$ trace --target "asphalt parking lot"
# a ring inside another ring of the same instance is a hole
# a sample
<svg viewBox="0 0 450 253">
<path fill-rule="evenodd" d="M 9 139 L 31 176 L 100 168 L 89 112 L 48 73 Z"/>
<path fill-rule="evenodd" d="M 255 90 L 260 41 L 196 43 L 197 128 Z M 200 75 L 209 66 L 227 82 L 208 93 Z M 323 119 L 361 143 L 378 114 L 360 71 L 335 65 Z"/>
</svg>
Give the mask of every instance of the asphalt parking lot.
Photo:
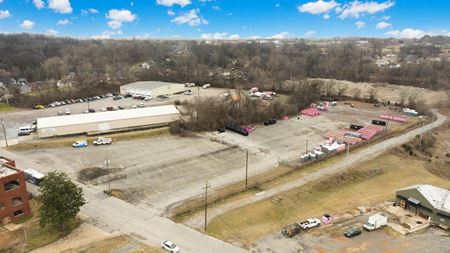
<svg viewBox="0 0 450 253">
<path fill-rule="evenodd" d="M 352 108 L 338 105 L 333 111 L 314 118 L 304 116 L 291 118 L 287 120 L 279 120 L 277 124 L 271 126 L 257 125 L 254 131 L 247 137 L 228 131 L 220 134 L 216 132 L 208 133 L 201 133 L 196 137 L 180 137 L 168 135 L 145 139 L 116 142 L 109 146 L 91 146 L 77 150 L 70 147 L 35 150 L 15 151 L 29 157 L 50 170 L 55 169 L 61 169 L 75 177 L 80 170 L 92 167 L 104 167 L 104 160 L 111 160 L 111 168 L 121 168 L 116 173 L 127 177 L 111 181 L 111 187 L 128 192 L 127 200 L 137 205 L 142 205 L 163 213 L 166 207 L 172 204 L 202 193 L 202 187 L 207 179 L 214 188 L 245 179 L 245 151 L 249 150 L 249 176 L 275 168 L 280 161 L 298 159 L 300 155 L 306 148 L 306 140 L 310 150 L 324 141 L 323 134 L 330 130 L 346 127 L 351 123 L 361 124 L 370 122 L 371 118 L 377 114 L 379 109 Z M 105 189 L 109 188 L 109 183 L 102 182 L 99 186 Z M 128 100 L 118 100 L 124 103 Z"/>
</svg>

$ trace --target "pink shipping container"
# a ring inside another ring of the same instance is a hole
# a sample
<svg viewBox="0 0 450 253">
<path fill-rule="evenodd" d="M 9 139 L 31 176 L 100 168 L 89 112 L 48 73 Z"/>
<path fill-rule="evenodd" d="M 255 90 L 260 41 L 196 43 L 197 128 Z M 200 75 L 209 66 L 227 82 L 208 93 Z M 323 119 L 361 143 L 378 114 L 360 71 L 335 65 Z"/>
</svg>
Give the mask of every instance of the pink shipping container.
<svg viewBox="0 0 450 253">
<path fill-rule="evenodd" d="M 407 118 L 399 116 L 395 116 L 383 114 L 378 116 L 380 117 L 379 118 L 383 119 L 390 120 L 402 123 L 406 123 L 407 122 Z"/>
<path fill-rule="evenodd" d="M 320 111 L 316 108 L 307 108 L 309 109 L 305 109 L 301 111 L 301 114 L 304 115 L 310 116 L 312 117 L 320 115 Z"/>
</svg>

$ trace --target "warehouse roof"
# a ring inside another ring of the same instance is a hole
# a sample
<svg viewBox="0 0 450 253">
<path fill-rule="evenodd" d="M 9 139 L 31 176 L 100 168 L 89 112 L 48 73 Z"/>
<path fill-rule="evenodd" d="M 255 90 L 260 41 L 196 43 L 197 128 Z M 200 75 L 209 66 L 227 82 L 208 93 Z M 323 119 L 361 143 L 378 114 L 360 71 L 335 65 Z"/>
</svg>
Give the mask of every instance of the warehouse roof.
<svg viewBox="0 0 450 253">
<path fill-rule="evenodd" d="M 412 185 L 414 186 L 407 187 L 400 190 L 400 191 L 405 190 L 409 190 L 414 189 L 418 191 L 434 208 L 447 212 L 450 212 L 450 192 L 449 190 L 430 185 Z"/>
<path fill-rule="evenodd" d="M 98 123 L 119 120 L 133 119 L 137 118 L 157 116 L 176 114 L 179 114 L 179 112 L 174 105 L 165 105 L 167 106 L 162 106 L 142 108 L 131 109 L 114 111 L 104 112 L 91 113 L 87 114 L 77 114 L 64 116 L 60 116 L 41 118 L 37 119 L 37 129 L 74 125 L 93 123 Z"/>
<path fill-rule="evenodd" d="M 139 82 L 129 83 L 131 84 L 122 85 L 122 87 L 138 89 L 152 89 L 161 87 L 169 85 L 180 85 L 179 83 L 175 83 L 156 81 L 137 81 Z M 184 84 L 180 84 L 183 85 L 184 87 Z"/>
</svg>

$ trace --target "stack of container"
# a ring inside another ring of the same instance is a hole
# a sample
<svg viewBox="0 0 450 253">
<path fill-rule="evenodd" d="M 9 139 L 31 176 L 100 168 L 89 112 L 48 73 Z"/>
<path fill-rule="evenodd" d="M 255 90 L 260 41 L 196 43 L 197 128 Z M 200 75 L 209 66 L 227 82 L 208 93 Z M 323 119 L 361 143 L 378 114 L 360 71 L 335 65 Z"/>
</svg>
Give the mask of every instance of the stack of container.
<svg viewBox="0 0 450 253">
<path fill-rule="evenodd" d="M 383 128 L 378 126 L 373 125 L 369 125 L 365 127 L 357 131 L 357 132 L 361 134 L 361 138 L 364 140 L 369 140 L 373 138 L 376 135 L 383 131 Z"/>
<path fill-rule="evenodd" d="M 390 120 L 402 123 L 406 123 L 407 122 L 407 118 L 399 116 L 395 116 L 391 115 L 390 115 L 383 114 L 379 115 L 379 118 L 383 119 Z"/>
<path fill-rule="evenodd" d="M 309 109 L 305 109 L 301 111 L 301 114 L 304 115 L 310 116 L 312 117 L 320 115 L 320 111 L 316 108 L 307 108 Z"/>
<path fill-rule="evenodd" d="M 329 131 L 325 136 L 325 138 L 330 139 L 330 138 L 337 139 L 341 139 L 345 136 L 346 132 L 345 130 L 331 130 L 333 131 Z"/>
<path fill-rule="evenodd" d="M 341 144 L 337 142 L 333 142 L 332 144 L 323 144 L 321 145 L 322 151 L 326 152 L 327 153 L 331 153 L 340 152 L 344 150 L 345 150 L 346 146 L 345 144 Z"/>
</svg>

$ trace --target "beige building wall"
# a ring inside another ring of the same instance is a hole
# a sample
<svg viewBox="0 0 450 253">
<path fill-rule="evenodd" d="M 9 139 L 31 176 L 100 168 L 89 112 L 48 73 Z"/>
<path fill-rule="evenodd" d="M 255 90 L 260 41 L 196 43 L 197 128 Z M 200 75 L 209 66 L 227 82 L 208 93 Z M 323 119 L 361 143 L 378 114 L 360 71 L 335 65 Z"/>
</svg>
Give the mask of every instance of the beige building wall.
<svg viewBox="0 0 450 253">
<path fill-rule="evenodd" d="M 48 137 L 70 135 L 87 133 L 89 132 L 106 131 L 125 128 L 139 127 L 143 126 L 160 125 L 168 124 L 177 120 L 180 119 L 180 114 L 173 114 L 169 115 L 165 115 L 122 120 L 114 120 L 102 122 L 79 124 L 49 128 L 38 128 L 38 134 L 39 138 L 44 138 Z"/>
</svg>

